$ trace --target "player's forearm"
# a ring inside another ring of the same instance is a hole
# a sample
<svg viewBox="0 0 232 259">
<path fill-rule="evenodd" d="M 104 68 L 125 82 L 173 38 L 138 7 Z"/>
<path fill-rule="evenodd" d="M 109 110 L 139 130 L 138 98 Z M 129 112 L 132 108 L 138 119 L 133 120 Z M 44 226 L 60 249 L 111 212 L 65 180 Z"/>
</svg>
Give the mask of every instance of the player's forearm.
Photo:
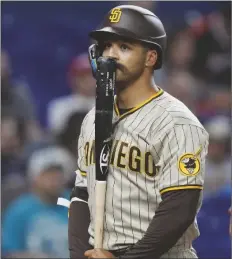
<svg viewBox="0 0 232 259">
<path fill-rule="evenodd" d="M 87 187 L 75 187 L 71 195 L 71 200 L 73 200 L 70 205 L 69 212 L 69 221 L 68 232 L 69 244 L 70 258 L 83 258 L 84 256 L 84 252 L 90 248 L 88 241 L 89 239 L 88 229 L 90 221 L 90 217 L 88 205 L 87 203 L 88 195 L 86 188 Z"/>
<path fill-rule="evenodd" d="M 200 190 L 183 190 L 179 191 L 173 191 L 167 193 L 162 196 L 163 200 L 160 204 L 155 216 L 149 226 L 143 238 L 138 242 L 129 250 L 125 254 L 118 258 L 123 259 L 139 259 L 147 259 L 154 258 L 158 259 L 162 254 L 166 253 L 169 249 L 173 247 L 179 239 L 193 222 L 196 214 L 198 201 L 200 196 Z"/>
</svg>

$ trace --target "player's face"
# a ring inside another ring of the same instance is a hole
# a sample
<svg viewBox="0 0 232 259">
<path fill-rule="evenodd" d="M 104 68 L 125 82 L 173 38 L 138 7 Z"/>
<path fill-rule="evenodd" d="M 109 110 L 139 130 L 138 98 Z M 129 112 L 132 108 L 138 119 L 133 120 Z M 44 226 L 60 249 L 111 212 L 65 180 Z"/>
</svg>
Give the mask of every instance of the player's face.
<svg viewBox="0 0 232 259">
<path fill-rule="evenodd" d="M 103 57 L 109 57 L 114 58 L 117 62 L 118 67 L 116 73 L 116 82 L 118 83 L 129 84 L 135 81 L 143 74 L 145 67 L 146 55 L 146 51 L 144 47 L 140 44 L 136 42 L 127 41 L 123 40 L 108 40 L 103 43 Z"/>
<path fill-rule="evenodd" d="M 57 198 L 62 192 L 64 188 L 65 181 L 64 177 L 64 173 L 62 172 L 58 169 L 49 169 L 41 173 L 37 180 L 37 185 L 44 195 L 51 198 Z"/>
</svg>

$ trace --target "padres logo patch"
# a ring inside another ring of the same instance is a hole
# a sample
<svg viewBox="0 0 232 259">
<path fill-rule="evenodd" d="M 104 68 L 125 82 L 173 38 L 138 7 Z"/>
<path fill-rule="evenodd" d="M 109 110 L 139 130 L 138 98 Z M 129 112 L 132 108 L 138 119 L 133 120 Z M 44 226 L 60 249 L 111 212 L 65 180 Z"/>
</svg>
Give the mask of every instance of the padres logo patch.
<svg viewBox="0 0 232 259">
<path fill-rule="evenodd" d="M 120 21 L 121 16 L 122 12 L 120 8 L 116 8 L 111 11 L 111 16 L 110 14 L 109 19 L 112 23 L 116 23 Z"/>
<path fill-rule="evenodd" d="M 195 154 L 187 153 L 181 156 L 178 162 L 178 166 L 179 170 L 183 175 L 188 176 L 194 176 L 198 174 L 200 170 L 200 162 L 198 158 L 197 158 L 201 151 L 202 151 L 202 147 L 201 146 Z"/>
</svg>

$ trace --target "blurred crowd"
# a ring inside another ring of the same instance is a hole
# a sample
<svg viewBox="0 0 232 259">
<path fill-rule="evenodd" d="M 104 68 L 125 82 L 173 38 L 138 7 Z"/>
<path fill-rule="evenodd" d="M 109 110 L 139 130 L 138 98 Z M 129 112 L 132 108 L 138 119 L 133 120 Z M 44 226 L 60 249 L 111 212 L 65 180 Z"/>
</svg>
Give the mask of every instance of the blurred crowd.
<svg viewBox="0 0 232 259">
<path fill-rule="evenodd" d="M 12 72 L 11 55 L 5 48 L 1 50 L 1 147 L 2 205 L 2 254 L 11 258 L 33 258 L 68 258 L 68 240 L 67 233 L 68 213 L 67 208 L 56 205 L 57 197 L 68 197 L 74 183 L 77 155 L 77 142 L 81 123 L 86 113 L 95 105 L 95 84 L 89 64 L 87 51 L 74 57 L 65 73 L 70 87 L 68 95 L 49 100 L 46 113 L 47 127 L 42 126 L 38 117 L 35 102 L 37 96 L 33 96 L 27 82 L 15 79 Z M 230 189 L 231 181 L 231 155 L 230 144 L 231 136 L 230 123 L 231 101 L 231 29 L 230 2 L 220 9 L 205 15 L 188 13 L 182 26 L 167 29 L 168 43 L 164 66 L 161 70 L 154 73 L 155 82 L 162 88 L 185 103 L 195 114 L 204 125 L 210 136 L 209 152 L 207 156 L 204 195 L 204 200 L 198 221 L 200 226 L 201 234 L 195 245 L 201 258 L 230 258 L 230 240 L 228 232 L 229 218 L 227 211 L 230 205 L 231 195 Z M 156 6 L 155 2 L 129 2 L 155 11 Z"/>
</svg>

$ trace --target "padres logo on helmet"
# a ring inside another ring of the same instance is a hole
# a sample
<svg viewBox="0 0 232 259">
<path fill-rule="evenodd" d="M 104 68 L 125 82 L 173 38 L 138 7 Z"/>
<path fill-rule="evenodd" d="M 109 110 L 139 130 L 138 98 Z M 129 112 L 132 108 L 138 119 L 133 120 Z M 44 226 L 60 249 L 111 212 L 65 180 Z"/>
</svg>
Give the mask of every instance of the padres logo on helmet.
<svg viewBox="0 0 232 259">
<path fill-rule="evenodd" d="M 110 17 L 109 15 L 109 19 L 112 23 L 116 23 L 120 21 L 121 15 L 122 13 L 120 8 L 114 8 L 111 12 Z"/>
<path fill-rule="evenodd" d="M 179 160 L 178 165 L 180 172 L 186 176 L 194 176 L 198 174 L 200 170 L 200 162 L 198 158 L 197 157 L 200 153 L 202 149 L 201 147 L 196 153 L 196 154 L 187 153 L 181 156 Z"/>
</svg>

